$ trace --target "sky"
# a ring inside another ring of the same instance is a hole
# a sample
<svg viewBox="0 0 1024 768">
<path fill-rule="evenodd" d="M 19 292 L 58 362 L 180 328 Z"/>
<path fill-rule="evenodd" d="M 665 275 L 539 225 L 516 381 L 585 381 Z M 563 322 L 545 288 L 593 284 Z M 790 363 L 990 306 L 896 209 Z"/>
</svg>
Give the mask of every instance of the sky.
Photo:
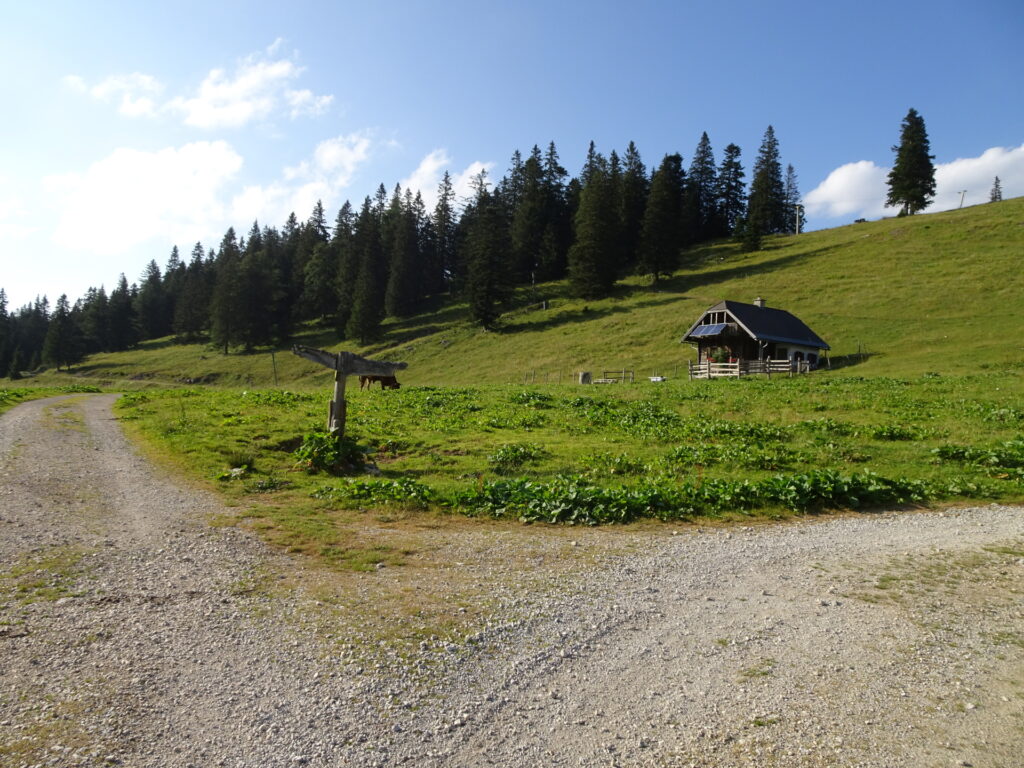
<svg viewBox="0 0 1024 768">
<path fill-rule="evenodd" d="M 462 195 L 480 169 L 495 179 L 506 173 L 512 152 L 555 141 L 563 166 L 578 175 L 591 139 L 605 155 L 634 141 L 649 170 L 667 153 L 680 152 L 687 167 L 703 131 L 708 133 L 717 160 L 728 143 L 740 145 L 747 178 L 768 124 L 776 131 L 783 164 L 794 165 L 811 230 L 895 214 L 883 204 L 901 121 L 912 107 L 924 118 L 936 164 L 937 196 L 929 212 L 986 202 L 997 175 L 1005 198 L 1024 195 L 1024 4 L 1017 0 L 850 2 L 734 0 L 621 3 L 598 0 L 303 2 L 177 0 L 173 3 L 0 1 L 0 104 L 0 283 L 13 310 L 39 296 L 80 298 L 90 286 L 114 287 L 121 272 L 136 282 L 151 259 L 163 268 L 175 244 L 186 259 L 196 241 L 214 249 L 230 225 L 243 235 L 253 224 L 281 226 L 292 210 L 303 221 L 321 199 L 331 222 L 345 199 L 357 206 L 381 184 L 418 188 L 429 204 L 446 169 Z"/>
</svg>

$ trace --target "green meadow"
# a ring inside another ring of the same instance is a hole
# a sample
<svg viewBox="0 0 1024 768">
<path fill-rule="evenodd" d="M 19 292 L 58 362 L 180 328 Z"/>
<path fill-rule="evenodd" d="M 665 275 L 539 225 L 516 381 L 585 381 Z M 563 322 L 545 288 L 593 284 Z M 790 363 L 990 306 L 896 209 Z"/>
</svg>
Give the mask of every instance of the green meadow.
<svg viewBox="0 0 1024 768">
<path fill-rule="evenodd" d="M 367 527 L 470 518 L 577 524 L 781 517 L 832 510 L 1024 498 L 1024 287 L 1019 276 L 1024 248 L 1024 199 L 950 212 L 895 219 L 767 240 L 764 250 L 746 255 L 729 242 L 687 254 L 688 267 L 653 289 L 636 277 L 622 281 L 612 299 L 586 302 L 570 298 L 561 282 L 521 293 L 495 333 L 475 328 L 458 302 L 405 321 L 387 321 L 383 340 L 367 348 L 339 342 L 328 329 L 306 328 L 298 343 L 408 363 L 400 391 L 360 390 L 349 380 L 347 441 L 339 443 L 323 434 L 332 373 L 281 349 L 223 355 L 204 346 L 149 341 L 133 352 L 92 356 L 69 377 L 43 374 L 35 384 L 85 384 L 124 391 L 116 412 L 152 455 L 224 493 L 230 503 L 272 542 L 347 570 L 403 561 L 402 549 L 380 546 Z M 832 345 L 830 369 L 790 378 L 690 381 L 684 372 L 695 351 L 678 340 L 703 309 L 724 298 L 748 301 L 759 295 L 797 315 Z M 634 370 L 633 384 L 573 385 L 574 371 Z"/>
</svg>

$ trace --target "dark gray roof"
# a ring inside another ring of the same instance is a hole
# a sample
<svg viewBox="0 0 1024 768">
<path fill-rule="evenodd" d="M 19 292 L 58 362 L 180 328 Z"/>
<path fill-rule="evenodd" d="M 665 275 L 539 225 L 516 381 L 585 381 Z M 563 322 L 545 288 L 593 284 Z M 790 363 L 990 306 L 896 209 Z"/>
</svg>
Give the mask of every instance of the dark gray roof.
<svg viewBox="0 0 1024 768">
<path fill-rule="evenodd" d="M 816 334 L 803 322 L 787 311 L 770 307 L 759 307 L 755 305 L 726 300 L 708 308 L 687 332 L 683 340 L 689 339 L 707 312 L 726 311 L 755 340 L 794 344 L 821 349 L 830 349 L 829 345 Z"/>
</svg>

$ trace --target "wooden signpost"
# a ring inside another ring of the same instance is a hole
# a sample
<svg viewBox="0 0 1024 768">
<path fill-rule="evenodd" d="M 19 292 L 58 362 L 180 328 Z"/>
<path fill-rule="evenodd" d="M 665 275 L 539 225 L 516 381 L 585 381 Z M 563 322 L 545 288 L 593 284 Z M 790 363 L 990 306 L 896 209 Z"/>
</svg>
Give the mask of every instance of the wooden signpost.
<svg viewBox="0 0 1024 768">
<path fill-rule="evenodd" d="M 404 362 L 386 362 L 369 360 L 345 351 L 334 353 L 301 345 L 296 345 L 291 349 L 294 354 L 322 365 L 335 371 L 335 381 L 333 398 L 330 405 L 326 429 L 340 437 L 344 435 L 347 405 L 344 396 L 346 378 L 351 375 L 395 376 L 396 371 L 406 369 L 408 364 Z"/>
</svg>

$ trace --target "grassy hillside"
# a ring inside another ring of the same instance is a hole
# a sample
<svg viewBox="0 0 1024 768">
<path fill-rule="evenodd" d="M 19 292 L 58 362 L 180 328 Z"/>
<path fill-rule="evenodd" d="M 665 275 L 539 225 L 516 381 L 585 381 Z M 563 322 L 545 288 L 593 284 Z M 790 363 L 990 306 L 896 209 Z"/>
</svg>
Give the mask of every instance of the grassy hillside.
<svg viewBox="0 0 1024 768">
<path fill-rule="evenodd" d="M 332 332 L 309 330 L 299 342 L 410 363 L 402 381 L 412 384 L 522 383 L 527 375 L 545 381 L 567 380 L 573 371 L 628 368 L 643 376 L 657 373 L 673 377 L 695 353 L 678 339 L 702 309 L 724 298 L 746 302 L 763 295 L 770 306 L 787 308 L 806 322 L 831 344 L 833 360 L 865 350 L 870 354 L 857 368 L 858 375 L 912 375 L 926 372 L 963 373 L 1012 365 L 1024 359 L 1024 282 L 1019 278 L 1024 256 L 1024 198 L 955 211 L 860 224 L 794 236 L 767 238 L 764 250 L 743 255 L 733 243 L 719 243 L 690 254 L 696 269 L 682 270 L 654 290 L 638 277 L 625 280 L 610 299 L 586 302 L 568 297 L 564 282 L 539 286 L 535 294 L 520 290 L 517 308 L 505 314 L 501 332 L 484 332 L 469 323 L 464 305 L 455 304 L 403 321 L 387 321 L 383 341 L 370 347 L 338 342 Z M 204 346 L 155 341 L 131 352 L 93 356 L 78 369 L 80 374 L 119 383 L 126 379 L 177 384 L 187 379 L 227 385 L 273 386 L 274 372 L 269 351 L 225 356 Z M 324 385 L 326 372 L 281 350 L 276 357 L 279 385 L 295 388 Z M 546 299 L 547 310 L 525 308 Z"/>
</svg>

